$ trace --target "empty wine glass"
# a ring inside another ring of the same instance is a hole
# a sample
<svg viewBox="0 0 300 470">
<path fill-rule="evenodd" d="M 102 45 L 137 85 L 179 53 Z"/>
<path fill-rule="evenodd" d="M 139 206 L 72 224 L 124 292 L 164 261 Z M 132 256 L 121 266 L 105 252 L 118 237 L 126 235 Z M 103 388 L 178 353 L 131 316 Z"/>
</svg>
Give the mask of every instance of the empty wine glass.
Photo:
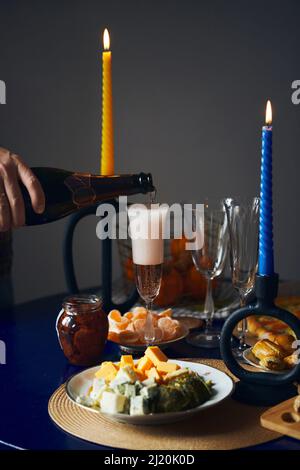
<svg viewBox="0 0 300 470">
<path fill-rule="evenodd" d="M 230 259 L 233 286 L 238 291 L 240 300 L 240 307 L 246 306 L 247 298 L 252 291 L 254 286 L 255 276 L 257 270 L 258 248 L 259 207 L 259 198 L 255 197 L 251 199 L 236 199 L 228 198 L 224 200 L 224 204 L 226 211 L 229 229 Z M 248 347 L 246 340 L 247 321 L 245 318 L 238 327 L 240 331 L 239 340 L 239 345 L 233 349 L 234 355 L 239 358 L 242 358 L 244 350 Z"/>
<path fill-rule="evenodd" d="M 207 348 L 219 346 L 220 334 L 212 325 L 214 313 L 214 302 L 212 292 L 212 281 L 221 274 L 224 268 L 226 258 L 228 241 L 227 220 L 223 203 L 213 204 L 207 202 L 203 205 L 203 209 L 192 209 L 192 215 L 191 213 L 193 231 L 195 234 L 195 242 L 192 251 L 192 256 L 195 267 L 207 279 L 207 289 L 204 310 L 206 318 L 206 327 L 204 332 L 191 334 L 187 340 L 190 344 L 199 347 L 205 347 Z"/>
<path fill-rule="evenodd" d="M 154 204 L 147 205 L 139 204 L 133 204 L 128 211 L 131 241 L 132 239 L 132 253 L 135 270 L 135 280 L 137 289 L 140 297 L 144 300 L 147 312 L 144 333 L 144 339 L 147 344 L 150 344 L 161 339 L 156 335 L 158 334 L 153 325 L 152 309 L 152 305 L 159 292 L 162 278 L 162 269 L 164 257 L 164 247 L 163 238 L 164 226 L 168 210 L 164 205 Z"/>
</svg>

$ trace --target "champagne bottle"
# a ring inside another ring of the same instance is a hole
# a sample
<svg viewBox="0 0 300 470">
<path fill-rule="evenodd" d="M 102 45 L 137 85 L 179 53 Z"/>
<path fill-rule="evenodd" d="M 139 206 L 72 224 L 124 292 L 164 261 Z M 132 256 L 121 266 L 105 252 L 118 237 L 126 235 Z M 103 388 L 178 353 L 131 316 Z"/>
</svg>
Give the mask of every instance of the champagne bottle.
<svg viewBox="0 0 300 470">
<path fill-rule="evenodd" d="M 42 214 L 36 214 L 32 207 L 29 195 L 26 189 L 22 184 L 21 188 L 25 205 L 26 225 L 35 225 L 48 223 L 60 219 L 73 213 L 84 207 L 91 205 L 104 200 L 108 200 L 116 197 L 120 195 L 129 195 L 154 191 L 151 174 L 140 173 L 136 174 L 105 176 L 95 175 L 84 173 L 73 172 L 60 169 L 44 167 L 36 167 L 31 169 L 40 182 L 45 194 L 46 202 L 45 209 Z"/>
</svg>

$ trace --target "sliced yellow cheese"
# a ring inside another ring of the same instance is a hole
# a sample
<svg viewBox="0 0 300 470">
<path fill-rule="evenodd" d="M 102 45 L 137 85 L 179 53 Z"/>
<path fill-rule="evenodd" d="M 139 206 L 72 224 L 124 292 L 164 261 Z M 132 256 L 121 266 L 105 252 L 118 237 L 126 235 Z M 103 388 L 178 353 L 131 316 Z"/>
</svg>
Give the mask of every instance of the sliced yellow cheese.
<svg viewBox="0 0 300 470">
<path fill-rule="evenodd" d="M 157 367 L 157 371 L 161 373 L 170 373 L 174 372 L 180 368 L 179 365 L 176 364 L 171 362 L 159 362 L 156 367 Z"/>
<path fill-rule="evenodd" d="M 120 367 L 124 367 L 130 365 L 128 366 L 134 367 L 134 363 L 132 355 L 123 355 L 121 356 Z"/>
<path fill-rule="evenodd" d="M 161 376 L 155 367 L 153 367 L 150 369 L 145 371 L 147 378 L 151 378 L 153 377 L 157 382 L 161 382 L 162 381 L 162 377 Z"/>
<path fill-rule="evenodd" d="M 139 359 L 137 367 L 137 370 L 141 371 L 145 371 L 148 370 L 153 367 L 153 363 L 148 356 L 144 356 L 140 359 Z"/>
<path fill-rule="evenodd" d="M 181 375 L 187 374 L 189 372 L 187 368 L 183 368 L 179 369 L 177 371 L 171 372 L 164 376 L 164 381 L 166 382 L 177 377 Z"/>
<path fill-rule="evenodd" d="M 156 367 L 160 362 L 167 362 L 168 360 L 167 356 L 160 350 L 158 346 L 150 346 L 146 349 L 145 354 L 153 363 Z"/>
<path fill-rule="evenodd" d="M 111 362 L 103 362 L 99 370 L 95 373 L 95 377 L 98 378 L 102 378 L 107 381 L 109 382 L 114 379 L 115 375 L 117 374 L 118 368 Z"/>
<path fill-rule="evenodd" d="M 137 379 L 142 382 L 142 380 L 143 382 L 146 378 L 147 380 L 146 371 L 142 371 L 135 367 L 134 366 L 134 370 L 137 376 Z"/>
</svg>

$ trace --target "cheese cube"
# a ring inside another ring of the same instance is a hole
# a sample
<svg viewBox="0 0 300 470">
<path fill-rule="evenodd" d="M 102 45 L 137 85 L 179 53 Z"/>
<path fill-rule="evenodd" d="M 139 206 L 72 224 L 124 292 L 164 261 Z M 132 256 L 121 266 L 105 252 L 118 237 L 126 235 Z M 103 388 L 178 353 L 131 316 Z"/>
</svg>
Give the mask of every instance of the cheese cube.
<svg viewBox="0 0 300 470">
<path fill-rule="evenodd" d="M 125 386 L 124 395 L 128 398 L 135 397 L 136 395 L 136 388 L 134 384 L 130 384 L 126 383 Z"/>
<path fill-rule="evenodd" d="M 162 362 L 160 361 L 157 366 L 157 371 L 161 373 L 169 373 L 174 372 L 180 368 L 179 365 L 176 364 L 171 362 Z"/>
<path fill-rule="evenodd" d="M 147 414 L 148 410 L 147 400 L 142 396 L 137 396 L 130 399 L 130 415 L 143 415 Z"/>
<path fill-rule="evenodd" d="M 134 370 L 136 374 L 137 378 L 140 382 L 144 381 L 146 378 L 145 372 L 147 371 L 142 371 L 138 370 L 135 366 Z"/>
<path fill-rule="evenodd" d="M 164 380 L 165 382 L 172 379 L 184 374 L 188 373 L 190 371 L 186 368 L 181 368 L 176 371 L 169 373 L 164 377 Z"/>
<path fill-rule="evenodd" d="M 93 407 L 97 406 L 97 402 L 89 396 L 78 396 L 76 399 L 76 403 L 89 407 Z"/>
<path fill-rule="evenodd" d="M 145 387 L 141 390 L 140 395 L 150 400 L 156 397 L 159 392 L 157 384 L 152 384 L 152 385 Z"/>
<path fill-rule="evenodd" d="M 167 356 L 156 346 L 150 346 L 146 349 L 145 354 L 152 362 L 156 367 L 159 363 L 160 362 L 167 362 L 168 360 Z"/>
<path fill-rule="evenodd" d="M 151 378 L 148 378 L 142 382 L 142 385 L 146 387 L 153 385 L 156 383 L 154 377 L 149 377 Z"/>
<path fill-rule="evenodd" d="M 122 413 L 124 411 L 126 403 L 128 399 L 124 395 L 118 394 L 113 392 L 105 391 L 102 395 L 100 403 L 101 411 L 112 414 L 118 413 Z"/>
<path fill-rule="evenodd" d="M 134 364 L 132 355 L 123 355 L 121 356 L 120 367 L 124 367 L 128 365 L 134 367 Z"/>
<path fill-rule="evenodd" d="M 102 378 L 108 382 L 112 380 L 113 380 L 117 373 L 117 367 L 111 362 L 103 362 L 99 370 L 95 373 L 95 377 L 100 379 L 101 378 Z"/>
<path fill-rule="evenodd" d="M 158 372 L 156 368 L 155 367 L 151 368 L 152 369 L 146 371 L 146 374 L 148 378 L 153 378 L 158 382 L 160 382 L 162 377 L 161 376 Z"/>
<path fill-rule="evenodd" d="M 96 401 L 100 401 L 101 396 L 104 390 L 107 388 L 105 380 L 103 378 L 99 379 L 95 377 L 93 381 L 93 385 L 90 393 L 90 397 L 94 400 Z"/>
<path fill-rule="evenodd" d="M 144 356 L 138 361 L 137 370 L 141 371 L 145 371 L 151 369 L 149 368 L 153 367 L 153 363 L 148 356 Z"/>
<path fill-rule="evenodd" d="M 133 383 L 137 380 L 137 376 L 135 372 L 131 366 L 127 366 L 120 368 L 111 384 L 112 387 L 125 383 Z"/>
</svg>

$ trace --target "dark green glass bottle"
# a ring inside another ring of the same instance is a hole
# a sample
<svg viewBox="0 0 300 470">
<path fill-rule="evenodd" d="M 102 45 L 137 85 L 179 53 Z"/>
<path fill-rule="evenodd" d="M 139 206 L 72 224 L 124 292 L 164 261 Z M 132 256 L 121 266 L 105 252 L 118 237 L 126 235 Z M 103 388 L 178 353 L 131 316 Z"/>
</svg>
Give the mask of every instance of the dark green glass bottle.
<svg viewBox="0 0 300 470">
<path fill-rule="evenodd" d="M 35 225 L 48 223 L 60 219 L 73 213 L 84 207 L 94 204 L 98 202 L 111 199 L 121 195 L 129 195 L 152 192 L 154 189 L 151 174 L 140 173 L 136 174 L 104 176 L 68 171 L 61 169 L 42 167 L 34 167 L 32 170 L 40 182 L 44 191 L 46 200 L 45 211 L 41 214 L 36 214 L 32 208 L 28 192 L 24 186 L 21 187 L 25 203 L 26 221 L 26 225 Z"/>
</svg>

